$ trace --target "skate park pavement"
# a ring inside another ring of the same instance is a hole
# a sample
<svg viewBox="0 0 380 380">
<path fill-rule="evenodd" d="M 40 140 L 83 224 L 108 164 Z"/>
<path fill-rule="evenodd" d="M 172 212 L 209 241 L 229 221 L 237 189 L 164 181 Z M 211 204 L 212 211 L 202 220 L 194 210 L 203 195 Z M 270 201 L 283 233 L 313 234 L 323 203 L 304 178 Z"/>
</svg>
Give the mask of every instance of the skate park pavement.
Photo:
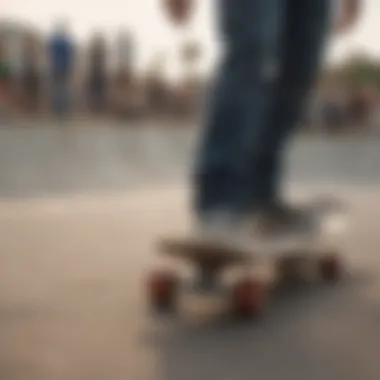
<svg viewBox="0 0 380 380">
<path fill-rule="evenodd" d="M 124 379 L 138 380 L 269 379 L 316 380 L 325 379 L 380 379 L 380 365 L 377 359 L 380 346 L 380 270 L 378 212 L 380 205 L 377 181 L 374 162 L 378 150 L 373 143 L 347 141 L 326 147 L 319 141 L 300 142 L 294 153 L 291 194 L 310 194 L 327 188 L 349 204 L 350 228 L 341 246 L 348 269 L 344 279 L 333 286 L 308 286 L 272 300 L 266 317 L 256 323 L 232 323 L 212 318 L 208 322 L 187 318 L 176 320 L 154 319 L 147 311 L 144 295 L 144 277 L 150 269 L 168 263 L 156 254 L 154 245 L 158 236 L 186 228 L 189 222 L 188 201 L 190 194 L 184 180 L 192 144 L 189 137 L 176 130 L 168 150 L 168 139 L 157 132 L 127 132 L 123 130 L 69 131 L 42 128 L 38 130 L 0 130 L 0 208 L 1 254 L 0 277 L 0 378 L 8 380 L 85 380 Z M 144 152 L 138 149 L 137 139 Z"/>
</svg>

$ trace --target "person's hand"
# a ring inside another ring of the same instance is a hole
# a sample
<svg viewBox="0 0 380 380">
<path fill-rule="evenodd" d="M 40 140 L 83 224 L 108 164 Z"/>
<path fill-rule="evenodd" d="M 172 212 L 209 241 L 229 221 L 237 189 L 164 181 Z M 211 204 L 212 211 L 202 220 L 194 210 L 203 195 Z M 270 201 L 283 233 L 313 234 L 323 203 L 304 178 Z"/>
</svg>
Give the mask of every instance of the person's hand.
<svg viewBox="0 0 380 380">
<path fill-rule="evenodd" d="M 342 3 L 338 20 L 335 26 L 335 32 L 338 34 L 343 34 L 350 31 L 355 25 L 359 17 L 361 6 L 362 0 L 342 0 Z"/>
<path fill-rule="evenodd" d="M 192 10 L 194 0 L 163 0 L 164 4 L 163 4 L 166 11 L 170 20 L 174 23 L 179 25 L 183 25 L 189 20 L 190 14 Z"/>
</svg>

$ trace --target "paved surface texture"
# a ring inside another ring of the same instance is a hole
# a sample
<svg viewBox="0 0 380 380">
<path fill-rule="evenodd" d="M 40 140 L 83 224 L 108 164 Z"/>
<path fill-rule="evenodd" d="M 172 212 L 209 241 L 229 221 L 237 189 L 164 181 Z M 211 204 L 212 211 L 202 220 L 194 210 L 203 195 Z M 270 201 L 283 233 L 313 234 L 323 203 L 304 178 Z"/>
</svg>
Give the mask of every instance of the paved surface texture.
<svg viewBox="0 0 380 380">
<path fill-rule="evenodd" d="M 347 278 L 335 287 L 313 286 L 274 299 L 267 318 L 256 324 L 236 325 L 224 322 L 199 323 L 185 318 L 182 323 L 154 320 L 146 313 L 141 282 L 147 270 L 162 263 L 154 253 L 154 240 L 161 234 L 184 228 L 188 222 L 186 207 L 187 194 L 180 189 L 151 187 L 140 191 L 132 191 L 119 197 L 80 197 L 3 201 L 0 205 L 0 378 L 6 380 L 126 380 L 165 380 L 243 380 L 247 379 L 331 380 L 379 380 L 380 374 L 378 355 L 380 348 L 380 268 L 378 214 L 380 199 L 376 191 L 342 191 L 342 196 L 349 200 L 353 224 L 351 232 L 342 246 L 350 268 Z"/>
</svg>

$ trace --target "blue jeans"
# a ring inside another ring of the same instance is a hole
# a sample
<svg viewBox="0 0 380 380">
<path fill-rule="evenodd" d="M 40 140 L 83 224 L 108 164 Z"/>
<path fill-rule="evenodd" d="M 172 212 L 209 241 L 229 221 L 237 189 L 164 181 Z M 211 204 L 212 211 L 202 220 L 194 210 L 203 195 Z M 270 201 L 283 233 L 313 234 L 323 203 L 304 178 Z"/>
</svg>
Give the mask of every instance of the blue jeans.
<svg viewBox="0 0 380 380">
<path fill-rule="evenodd" d="M 201 142 L 195 174 L 195 207 L 198 214 L 223 210 L 239 214 L 251 212 L 255 208 L 278 201 L 280 189 L 282 156 L 286 142 L 302 116 L 308 93 L 315 79 L 328 30 L 332 0 L 220 0 L 221 35 L 226 48 L 208 105 L 209 112 Z"/>
</svg>

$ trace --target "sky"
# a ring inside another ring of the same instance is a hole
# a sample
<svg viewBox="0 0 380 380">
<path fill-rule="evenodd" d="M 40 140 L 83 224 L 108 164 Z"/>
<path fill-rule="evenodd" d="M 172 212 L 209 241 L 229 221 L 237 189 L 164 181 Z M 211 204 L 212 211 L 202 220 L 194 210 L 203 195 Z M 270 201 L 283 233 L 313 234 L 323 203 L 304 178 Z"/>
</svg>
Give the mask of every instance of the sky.
<svg viewBox="0 0 380 380">
<path fill-rule="evenodd" d="M 218 0 L 197 0 L 198 6 L 190 24 L 183 30 L 175 29 L 166 19 L 160 6 L 161 0 L 67 0 L 63 1 L 41 0 L 1 0 L 0 5 L 0 17 L 7 17 L 37 26 L 45 32 L 50 32 L 56 19 L 63 17 L 70 22 L 71 29 L 75 36 L 81 40 L 85 39 L 92 31 L 103 30 L 111 37 L 121 28 L 127 28 L 132 30 L 135 36 L 138 47 L 138 66 L 145 67 L 154 53 L 161 52 L 167 55 L 169 63 L 168 70 L 171 74 L 178 72 L 178 61 L 175 54 L 177 45 L 188 38 L 197 39 L 201 41 L 204 47 L 205 58 L 202 66 L 202 70 L 209 70 L 217 55 L 218 51 L 212 8 Z M 342 59 L 353 50 L 363 50 L 380 57 L 380 45 L 378 41 L 380 33 L 380 0 L 364 0 L 365 8 L 361 19 L 354 31 L 347 36 L 331 39 L 327 55 L 328 59 L 334 61 Z"/>
</svg>

